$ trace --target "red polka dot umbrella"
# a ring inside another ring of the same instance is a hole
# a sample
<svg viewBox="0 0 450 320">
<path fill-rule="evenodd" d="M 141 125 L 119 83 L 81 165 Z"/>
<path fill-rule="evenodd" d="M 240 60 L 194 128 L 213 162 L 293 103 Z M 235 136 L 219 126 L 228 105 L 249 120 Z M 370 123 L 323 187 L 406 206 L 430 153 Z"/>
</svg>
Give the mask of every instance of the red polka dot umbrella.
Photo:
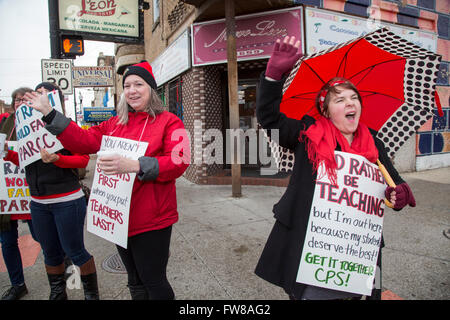
<svg viewBox="0 0 450 320">
<path fill-rule="evenodd" d="M 433 115 L 432 111 L 436 104 L 440 113 L 442 113 L 435 91 L 435 87 L 441 56 L 411 43 L 391 32 L 387 28 L 383 28 L 361 37 L 299 59 L 285 83 L 280 110 L 291 118 L 300 119 L 306 114 L 318 119 L 319 115 L 315 107 L 315 100 L 318 90 L 330 79 L 337 76 L 347 78 L 358 88 L 363 100 L 363 109 L 361 117 L 361 121 L 378 132 L 378 136 L 384 143 L 390 157 Z M 293 164 L 293 154 L 271 142 L 272 150 L 281 170 L 289 171 Z"/>
</svg>

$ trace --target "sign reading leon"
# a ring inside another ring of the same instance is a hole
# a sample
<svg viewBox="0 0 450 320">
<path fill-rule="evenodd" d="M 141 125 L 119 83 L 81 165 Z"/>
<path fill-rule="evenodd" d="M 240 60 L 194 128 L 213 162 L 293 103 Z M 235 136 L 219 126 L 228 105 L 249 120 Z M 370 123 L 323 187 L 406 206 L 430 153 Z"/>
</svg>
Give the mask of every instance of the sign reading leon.
<svg viewBox="0 0 450 320">
<path fill-rule="evenodd" d="M 23 168 L 27 165 L 37 160 L 41 159 L 40 149 L 46 149 L 49 153 L 53 153 L 63 148 L 63 147 L 59 140 L 45 128 L 45 125 L 41 119 L 43 114 L 24 104 L 22 104 L 15 112 L 15 124 L 17 132 L 18 147 L 17 151 L 19 156 L 20 167 Z M 58 93 L 56 91 L 48 93 L 50 105 L 57 110 L 63 112 Z"/>
<path fill-rule="evenodd" d="M 128 229 L 130 201 L 136 173 L 129 173 L 113 175 L 107 175 L 102 172 L 96 164 L 92 187 L 88 205 L 87 216 L 87 230 L 107 240 L 119 245 L 127 249 Z M 140 142 L 123 138 L 108 136 L 103 136 L 102 140 L 100 153 L 117 154 L 135 160 L 144 155 L 148 145 L 148 142 Z"/>
<path fill-rule="evenodd" d="M 139 1 L 135 0 L 58 0 L 58 11 L 60 29 L 65 30 L 106 35 L 114 35 L 132 37 L 139 37 Z"/>
<path fill-rule="evenodd" d="M 13 214 L 28 213 L 30 212 L 29 205 L 31 198 L 27 182 L 26 182 L 24 169 L 21 169 L 9 161 L 5 161 L 0 157 L 0 214 Z M 17 141 L 8 141 L 8 148 L 15 150 L 17 146 Z"/>
<path fill-rule="evenodd" d="M 319 167 L 313 200 L 303 250 L 296 281 L 300 283 L 364 295 L 371 295 L 376 269 L 376 265 L 381 241 L 384 212 L 384 192 L 386 188 L 385 181 L 377 166 L 371 163 L 362 156 L 336 151 L 335 158 L 338 165 L 337 172 L 337 187 L 331 184 L 325 172 L 323 164 Z"/>
</svg>

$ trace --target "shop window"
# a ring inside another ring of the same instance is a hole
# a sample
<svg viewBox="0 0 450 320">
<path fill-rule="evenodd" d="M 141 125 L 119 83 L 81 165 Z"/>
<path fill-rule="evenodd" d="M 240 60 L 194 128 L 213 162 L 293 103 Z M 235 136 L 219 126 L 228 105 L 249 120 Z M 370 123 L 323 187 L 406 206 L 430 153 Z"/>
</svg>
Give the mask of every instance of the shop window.
<svg viewBox="0 0 450 320">
<path fill-rule="evenodd" d="M 171 112 L 178 116 L 183 122 L 184 118 L 183 112 L 184 114 L 182 99 L 182 83 L 181 78 L 169 83 L 169 112 Z"/>
<path fill-rule="evenodd" d="M 159 5 L 160 1 L 158 0 L 153 0 L 153 26 L 155 27 L 159 22 L 160 16 L 160 12 Z"/>
<path fill-rule="evenodd" d="M 162 102 L 164 107 L 168 106 L 167 105 L 166 103 L 165 88 L 163 85 L 162 87 L 161 87 L 157 89 L 157 93 L 160 98 Z"/>
</svg>

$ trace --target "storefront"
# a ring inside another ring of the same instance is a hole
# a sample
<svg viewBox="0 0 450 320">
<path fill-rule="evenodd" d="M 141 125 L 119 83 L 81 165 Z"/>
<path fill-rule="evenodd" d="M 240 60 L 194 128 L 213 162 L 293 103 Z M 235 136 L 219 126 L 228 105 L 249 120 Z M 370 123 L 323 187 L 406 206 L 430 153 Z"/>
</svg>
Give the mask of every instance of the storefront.
<svg viewBox="0 0 450 320">
<path fill-rule="evenodd" d="M 152 64 L 158 84 L 158 91 L 168 110 L 181 118 L 190 134 L 193 160 L 186 173 L 187 178 L 198 183 L 229 183 L 231 162 L 229 150 L 231 141 L 230 130 L 226 56 L 225 21 L 222 19 L 195 24 L 161 54 Z M 243 137 L 240 152 L 241 173 L 244 184 L 259 184 L 286 185 L 286 173 L 278 173 L 274 163 L 271 159 L 268 146 L 256 120 L 256 99 L 260 74 L 264 71 L 275 41 L 289 34 L 302 39 L 302 7 L 298 7 L 237 17 L 238 83 L 238 97 L 240 130 Z M 190 47 L 185 44 L 190 32 Z M 170 72 L 163 71 L 170 67 Z M 191 57 L 188 62 L 185 57 Z"/>
<path fill-rule="evenodd" d="M 239 126 L 245 141 L 241 155 L 241 168 L 242 184 L 286 185 L 288 181 L 286 173 L 278 173 L 277 166 L 270 158 L 270 152 L 256 119 L 256 100 L 260 75 L 265 69 L 275 41 L 287 35 L 294 35 L 302 41 L 302 48 L 305 54 L 311 54 L 363 35 L 381 26 L 388 26 L 393 32 L 410 41 L 431 51 L 438 51 L 438 36 L 433 32 L 322 9 L 301 6 L 285 9 L 268 11 L 236 17 L 236 38 L 238 69 L 238 86 Z M 195 183 L 210 184 L 231 184 L 230 169 L 230 130 L 226 49 L 226 35 L 224 19 L 193 23 L 161 54 L 151 63 L 158 83 L 158 91 L 167 109 L 182 119 L 190 135 L 192 161 L 184 176 Z M 395 155 L 401 157 L 403 153 L 413 155 L 408 166 L 414 168 L 419 167 L 421 142 L 427 135 L 419 131 L 417 144 L 413 138 Z M 282 165 L 289 167 L 293 159 L 285 158 Z M 444 105 L 444 111 L 448 118 L 448 106 Z M 402 164 L 407 162 L 402 158 Z"/>
</svg>

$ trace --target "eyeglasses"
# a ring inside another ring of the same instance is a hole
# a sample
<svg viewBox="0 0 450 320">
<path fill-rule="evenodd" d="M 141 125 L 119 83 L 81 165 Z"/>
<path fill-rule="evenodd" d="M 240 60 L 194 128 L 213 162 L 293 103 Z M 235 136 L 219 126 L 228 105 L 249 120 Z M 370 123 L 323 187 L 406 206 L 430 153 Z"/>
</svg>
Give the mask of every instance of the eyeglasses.
<svg viewBox="0 0 450 320">
<path fill-rule="evenodd" d="M 25 102 L 25 99 L 21 98 L 18 98 L 14 99 L 14 102 L 17 103 L 21 103 Z"/>
</svg>

